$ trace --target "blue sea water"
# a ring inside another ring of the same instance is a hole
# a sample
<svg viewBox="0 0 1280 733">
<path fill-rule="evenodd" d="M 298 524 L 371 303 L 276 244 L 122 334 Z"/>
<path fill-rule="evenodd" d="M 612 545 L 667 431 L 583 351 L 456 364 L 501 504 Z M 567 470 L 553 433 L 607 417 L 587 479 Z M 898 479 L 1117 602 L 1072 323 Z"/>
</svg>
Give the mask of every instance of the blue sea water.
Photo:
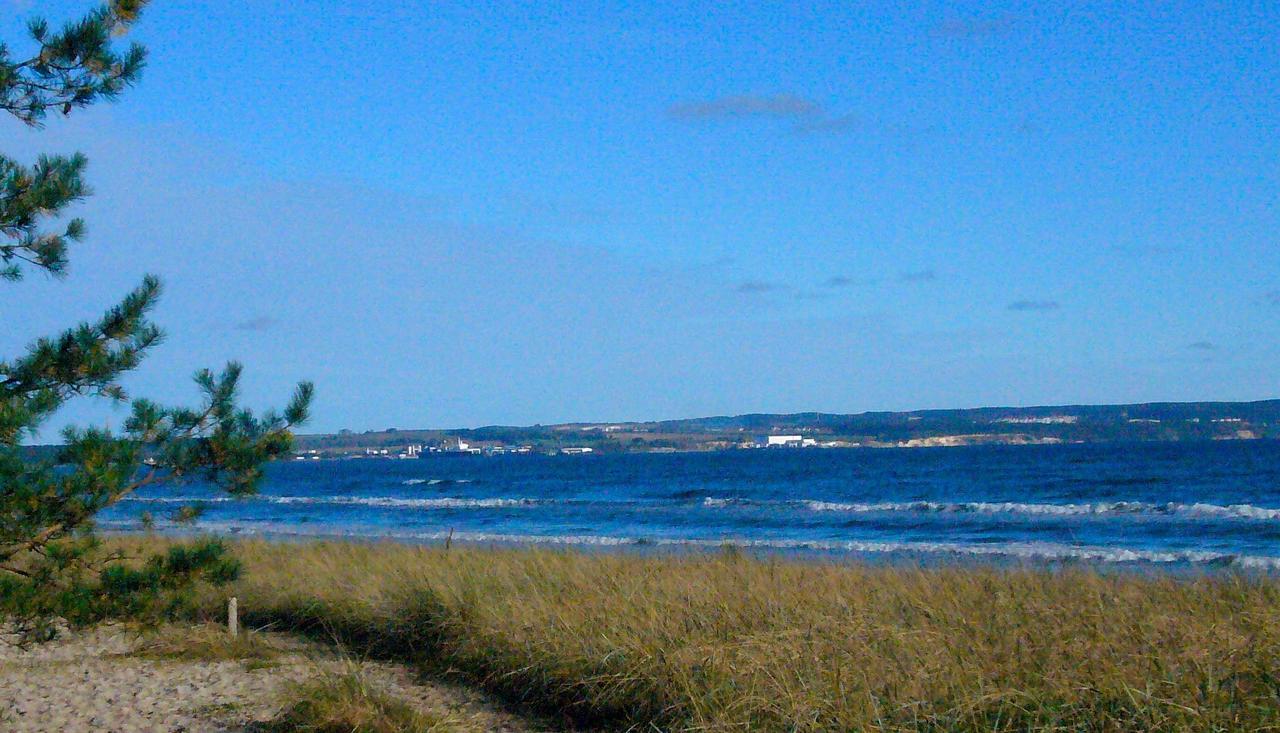
<svg viewBox="0 0 1280 733">
<path fill-rule="evenodd" d="M 1280 441 L 1184 444 L 1014 446 L 917 449 L 785 449 L 712 453 L 549 456 L 427 456 L 418 460 L 339 460 L 279 462 L 270 466 L 260 496 L 233 500 L 197 484 L 148 491 L 114 507 L 105 518 L 108 527 L 130 529 L 145 510 L 162 519 L 167 509 L 196 500 L 206 505 L 199 527 L 212 532 L 246 535 L 387 538 L 421 542 L 535 543 L 620 548 L 697 548 L 732 543 L 764 551 L 942 562 L 965 558 L 996 562 L 1071 562 L 1167 567 L 1234 567 L 1280 570 Z"/>
</svg>

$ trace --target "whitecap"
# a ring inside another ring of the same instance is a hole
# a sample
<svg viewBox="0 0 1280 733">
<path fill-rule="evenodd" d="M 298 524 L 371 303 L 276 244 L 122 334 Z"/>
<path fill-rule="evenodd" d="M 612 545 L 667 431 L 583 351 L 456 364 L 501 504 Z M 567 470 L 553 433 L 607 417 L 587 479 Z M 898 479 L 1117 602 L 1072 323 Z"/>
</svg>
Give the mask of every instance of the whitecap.
<svg viewBox="0 0 1280 733">
<path fill-rule="evenodd" d="M 1178 565 L 1229 567 L 1253 570 L 1280 571 L 1280 557 L 1178 549 L 1158 550 L 1136 548 L 1072 545 L 1043 542 L 1009 542 L 978 545 L 946 542 L 770 539 L 725 538 L 721 539 L 651 538 L 601 535 L 542 535 L 472 532 L 418 532 L 412 533 L 317 526 L 304 526 L 263 522 L 200 522 L 195 529 L 214 533 L 362 539 L 386 539 L 423 542 L 451 541 L 478 544 L 581 546 L 621 547 L 649 545 L 680 548 L 716 548 L 729 546 L 749 549 L 878 555 L 928 556 L 988 558 L 1035 562 L 1082 562 L 1102 565 L 1121 564 Z M 104 521 L 102 527 L 122 531 L 139 529 L 138 522 Z M 179 526 L 164 524 L 175 531 L 188 531 Z"/>
</svg>

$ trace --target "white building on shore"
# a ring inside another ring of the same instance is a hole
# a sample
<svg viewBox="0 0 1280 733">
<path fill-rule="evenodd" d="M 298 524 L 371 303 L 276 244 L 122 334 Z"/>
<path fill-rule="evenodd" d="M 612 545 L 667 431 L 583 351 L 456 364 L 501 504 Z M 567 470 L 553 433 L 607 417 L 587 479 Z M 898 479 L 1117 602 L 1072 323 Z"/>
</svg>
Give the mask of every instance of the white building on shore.
<svg viewBox="0 0 1280 733">
<path fill-rule="evenodd" d="M 767 448 L 784 447 L 809 447 L 817 445 L 817 441 L 810 438 L 805 438 L 801 435 L 764 435 L 757 438 L 756 443 L 758 446 Z"/>
</svg>

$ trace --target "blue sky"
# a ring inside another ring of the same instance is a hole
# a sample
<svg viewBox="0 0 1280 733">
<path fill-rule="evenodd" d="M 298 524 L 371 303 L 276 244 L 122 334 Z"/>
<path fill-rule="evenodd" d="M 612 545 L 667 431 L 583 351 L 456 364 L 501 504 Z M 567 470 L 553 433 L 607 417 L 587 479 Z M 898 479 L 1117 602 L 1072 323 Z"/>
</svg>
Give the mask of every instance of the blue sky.
<svg viewBox="0 0 1280 733">
<path fill-rule="evenodd" d="M 663 418 L 758 411 L 851 411 L 1011 404 L 1267 398 L 1280 396 L 1280 6 L 1273 2 L 1183 3 L 518 3 L 158 2 L 133 34 L 153 53 L 141 85 L 119 101 L 31 131 L 0 121 L 2 151 L 28 161 L 40 152 L 86 151 L 96 196 L 77 209 L 91 229 L 63 282 L 36 276 L 4 289 L 0 354 L 101 311 L 150 271 L 169 287 L 156 316 L 170 338 L 127 383 L 134 393 L 174 402 L 192 400 L 191 372 L 232 358 L 246 362 L 245 402 L 279 405 L 296 378 L 318 383 L 314 430 Z M 36 10 L 58 23 L 82 11 L 84 3 L 0 1 L 0 35 L 18 48 L 22 19 Z M 80 402 L 61 420 L 118 423 L 122 411 Z"/>
</svg>

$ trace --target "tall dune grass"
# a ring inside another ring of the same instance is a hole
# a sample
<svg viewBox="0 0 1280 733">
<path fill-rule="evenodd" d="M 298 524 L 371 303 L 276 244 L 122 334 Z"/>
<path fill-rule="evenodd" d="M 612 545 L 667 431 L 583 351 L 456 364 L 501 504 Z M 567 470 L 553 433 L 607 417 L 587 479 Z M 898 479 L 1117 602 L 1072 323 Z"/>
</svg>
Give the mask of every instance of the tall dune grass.
<svg viewBox="0 0 1280 733">
<path fill-rule="evenodd" d="M 247 572 L 236 588 L 245 621 L 333 636 L 357 651 L 459 673 L 513 702 L 592 728 L 705 731 L 1051 731 L 1252 730 L 1280 726 L 1280 585 L 1265 578 L 1228 575 L 1188 578 L 974 567 L 922 569 L 756 559 L 735 553 L 654 557 L 518 549 L 428 548 L 381 544 L 243 542 L 235 545 Z"/>
</svg>

